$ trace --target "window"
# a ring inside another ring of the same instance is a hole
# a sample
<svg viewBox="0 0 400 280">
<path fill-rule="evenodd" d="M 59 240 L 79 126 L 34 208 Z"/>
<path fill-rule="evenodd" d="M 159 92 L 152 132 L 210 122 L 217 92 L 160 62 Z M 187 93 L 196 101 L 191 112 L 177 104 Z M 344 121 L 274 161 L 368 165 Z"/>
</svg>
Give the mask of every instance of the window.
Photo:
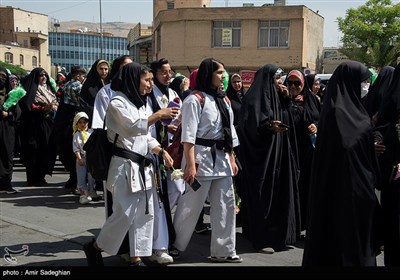
<svg viewBox="0 0 400 280">
<path fill-rule="evenodd" d="M 241 21 L 213 21 L 212 47 L 220 47 L 225 48 L 240 47 L 241 31 Z"/>
<path fill-rule="evenodd" d="M 23 46 L 24 48 L 28 48 L 28 41 L 29 40 L 25 39 L 23 41 Z"/>
<path fill-rule="evenodd" d="M 260 21 L 259 34 L 259 47 L 280 48 L 288 48 L 289 32 L 289 27 L 290 23 L 289 20 L 274 20 L 272 21 Z"/>
<path fill-rule="evenodd" d="M 13 64 L 13 54 L 9 52 L 6 52 L 5 55 L 5 62 L 8 63 Z"/>
<path fill-rule="evenodd" d="M 167 4 L 167 9 L 174 9 L 175 7 L 175 3 L 172 1 L 168 1 Z"/>
<path fill-rule="evenodd" d="M 24 65 L 24 57 L 21 53 L 20 55 L 20 64 L 21 66 Z"/>
<path fill-rule="evenodd" d="M 37 57 L 35 56 L 33 56 L 32 59 L 32 67 L 37 67 L 38 65 L 37 61 Z"/>
</svg>

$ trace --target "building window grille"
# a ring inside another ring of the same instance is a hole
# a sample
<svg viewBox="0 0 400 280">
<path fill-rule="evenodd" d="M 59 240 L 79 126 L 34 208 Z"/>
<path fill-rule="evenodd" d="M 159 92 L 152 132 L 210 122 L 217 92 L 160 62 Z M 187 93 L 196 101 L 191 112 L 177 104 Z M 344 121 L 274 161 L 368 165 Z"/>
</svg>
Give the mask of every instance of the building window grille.
<svg viewBox="0 0 400 280">
<path fill-rule="evenodd" d="M 167 4 L 167 9 L 174 9 L 175 8 L 175 4 L 174 1 L 168 1 Z"/>
<path fill-rule="evenodd" d="M 6 52 L 5 55 L 5 62 L 11 64 L 13 64 L 13 54 L 10 52 Z"/>
<path fill-rule="evenodd" d="M 233 48 L 240 47 L 241 35 L 241 21 L 213 21 L 212 43 L 212 47 Z"/>
<path fill-rule="evenodd" d="M 38 65 L 37 58 L 38 57 L 34 56 L 32 58 L 32 67 L 37 67 Z"/>
<path fill-rule="evenodd" d="M 21 53 L 20 58 L 20 64 L 21 66 L 24 65 L 24 57 Z"/>
<path fill-rule="evenodd" d="M 259 21 L 259 47 L 264 48 L 286 48 L 290 45 L 288 44 L 289 40 L 289 34 L 290 20 L 273 20 L 269 21 Z"/>
</svg>

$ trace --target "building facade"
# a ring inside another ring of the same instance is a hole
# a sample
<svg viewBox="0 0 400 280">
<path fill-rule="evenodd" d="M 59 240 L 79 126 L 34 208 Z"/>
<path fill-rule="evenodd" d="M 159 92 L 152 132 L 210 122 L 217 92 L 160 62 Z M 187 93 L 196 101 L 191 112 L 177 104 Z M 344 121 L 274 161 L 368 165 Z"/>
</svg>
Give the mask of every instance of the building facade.
<svg viewBox="0 0 400 280">
<path fill-rule="evenodd" d="M 135 62 L 149 66 L 152 61 L 152 26 L 143 26 L 139 23 L 133 27 L 130 31 L 128 35 L 128 45 L 129 53 L 132 57 Z"/>
<path fill-rule="evenodd" d="M 111 62 L 119 56 L 130 54 L 127 48 L 128 42 L 127 38 L 121 37 L 115 37 L 108 33 L 101 34 L 97 32 L 92 32 L 80 29 L 78 30 L 72 30 L 69 32 L 49 32 L 49 49 L 52 60 L 52 64 L 58 66 L 65 67 L 66 71 L 70 72 L 72 66 L 79 65 L 89 70 L 94 62 L 98 59 L 101 58 Z"/>
<path fill-rule="evenodd" d="M 204 58 L 213 57 L 222 61 L 229 72 L 237 72 L 244 69 L 249 70 L 257 70 L 265 64 L 271 63 L 278 65 L 285 70 L 309 68 L 312 72 L 320 72 L 323 47 L 323 34 L 324 18 L 305 6 L 272 5 L 259 7 L 201 8 L 185 8 L 162 10 L 156 16 L 153 23 L 153 58 L 158 59 L 163 57 L 167 58 L 176 71 L 183 72 L 197 67 Z"/>
<path fill-rule="evenodd" d="M 50 72 L 50 59 L 47 42 L 48 36 L 48 16 L 46 15 L 27 11 L 17 8 L 0 6 L 0 60 L 15 65 L 17 65 L 26 70 L 29 71 L 36 67 L 41 67 Z"/>
</svg>

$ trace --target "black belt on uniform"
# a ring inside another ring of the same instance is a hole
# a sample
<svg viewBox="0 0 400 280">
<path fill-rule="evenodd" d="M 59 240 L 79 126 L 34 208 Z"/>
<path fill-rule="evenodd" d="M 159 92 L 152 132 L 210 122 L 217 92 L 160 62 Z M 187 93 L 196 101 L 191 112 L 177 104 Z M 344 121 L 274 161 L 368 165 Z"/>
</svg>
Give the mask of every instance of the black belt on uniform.
<svg viewBox="0 0 400 280">
<path fill-rule="evenodd" d="M 213 167 L 215 167 L 216 155 L 216 150 L 224 150 L 225 144 L 224 140 L 216 140 L 210 139 L 196 138 L 195 144 L 203 146 L 211 147 L 211 153 L 213 161 Z"/>
<path fill-rule="evenodd" d="M 139 171 L 142 177 L 144 185 L 144 191 L 146 195 L 146 210 L 145 214 L 149 214 L 149 209 L 147 196 L 146 187 L 146 181 L 144 169 L 145 166 L 148 166 L 153 163 L 151 159 L 135 152 L 127 150 L 122 148 L 116 147 L 114 147 L 113 151 L 113 155 L 115 155 L 124 158 L 129 159 L 134 162 L 138 163 L 139 167 Z"/>
</svg>

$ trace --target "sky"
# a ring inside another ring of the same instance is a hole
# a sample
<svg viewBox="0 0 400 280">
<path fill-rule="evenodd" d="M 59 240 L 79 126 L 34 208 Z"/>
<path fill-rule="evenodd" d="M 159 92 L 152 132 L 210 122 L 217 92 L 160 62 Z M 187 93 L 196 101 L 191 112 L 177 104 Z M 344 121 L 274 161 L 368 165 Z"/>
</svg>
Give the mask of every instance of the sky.
<svg viewBox="0 0 400 280">
<path fill-rule="evenodd" d="M 8 1 L 4 0 L 0 0 L 0 5 L 10 6 L 48 15 L 49 19 L 53 18 L 59 21 L 79 20 L 90 22 L 100 22 L 100 0 L 87 0 L 83 1 L 69 0 L 47 0 L 42 1 L 30 0 L 14 0 Z M 301 1 L 297 0 L 287 0 L 287 5 L 304 5 L 314 11 L 318 11 L 319 14 L 324 17 L 324 47 L 336 47 L 340 46 L 340 39 L 342 35 L 338 30 L 337 21 L 337 17 L 345 17 L 346 11 L 350 8 L 356 8 L 366 3 L 366 1 L 348 0 L 305 0 Z M 116 21 L 147 24 L 151 24 L 153 15 L 152 0 L 101 0 L 102 14 L 102 18 L 103 22 L 114 22 Z M 267 3 L 273 3 L 273 0 L 231 0 L 227 1 L 219 0 L 211 0 L 211 7 L 239 7 L 246 3 L 253 3 L 255 7 Z M 393 4 L 399 3 L 400 0 L 396 1 L 392 0 Z"/>
</svg>

